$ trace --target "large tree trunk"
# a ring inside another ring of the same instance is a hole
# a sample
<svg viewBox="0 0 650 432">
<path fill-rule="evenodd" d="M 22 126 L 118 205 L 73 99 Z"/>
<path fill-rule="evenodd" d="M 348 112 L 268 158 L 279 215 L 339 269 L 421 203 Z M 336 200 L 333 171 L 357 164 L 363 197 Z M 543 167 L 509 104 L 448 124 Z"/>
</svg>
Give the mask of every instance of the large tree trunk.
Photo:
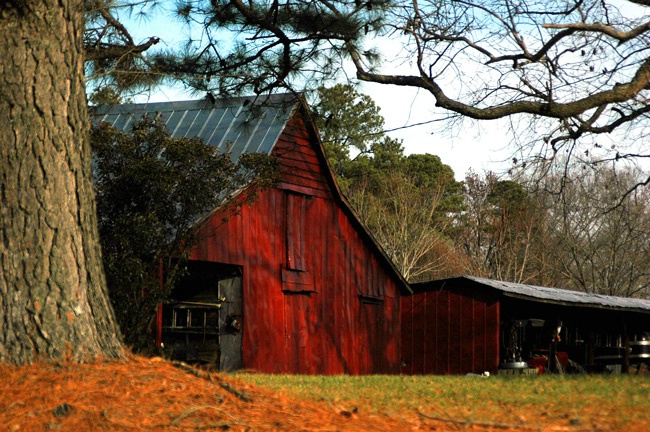
<svg viewBox="0 0 650 432">
<path fill-rule="evenodd" d="M 0 361 L 19 364 L 40 360 L 72 359 L 76 361 L 88 361 L 98 357 L 117 357 L 124 354 L 108 297 L 100 256 L 91 173 L 91 154 L 88 140 L 89 122 L 85 98 L 82 43 L 83 27 L 83 0 L 2 0 L 0 7 Z"/>
</svg>

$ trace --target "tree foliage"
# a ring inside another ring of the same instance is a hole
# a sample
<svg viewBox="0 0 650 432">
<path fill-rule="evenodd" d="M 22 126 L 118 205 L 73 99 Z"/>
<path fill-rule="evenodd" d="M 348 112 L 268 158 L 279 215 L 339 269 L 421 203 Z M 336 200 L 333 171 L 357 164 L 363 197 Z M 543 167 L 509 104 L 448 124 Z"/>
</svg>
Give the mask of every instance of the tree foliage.
<svg viewBox="0 0 650 432">
<path fill-rule="evenodd" d="M 431 154 L 417 154 L 405 155 L 401 141 L 388 137 L 384 131 L 384 119 L 380 112 L 379 108 L 369 96 L 359 92 L 351 84 L 338 84 L 330 88 L 322 87 L 318 89 L 318 99 L 313 103 L 312 113 L 316 127 L 319 131 L 330 162 L 339 180 L 347 187 L 356 181 L 384 175 L 393 171 L 406 171 L 417 187 L 424 188 L 430 187 L 435 189 L 442 184 L 446 194 L 456 194 L 456 205 L 458 205 L 461 187 L 460 183 L 455 182 L 453 170 L 447 165 L 443 164 L 439 157 Z"/>
<path fill-rule="evenodd" d="M 149 14 L 162 12 L 155 7 L 157 2 L 144 0 L 129 1 L 111 0 L 85 0 L 84 5 L 85 9 L 86 27 L 83 40 L 85 51 L 85 70 L 87 78 L 98 88 L 109 88 L 118 93 L 128 90 L 133 91 L 161 84 L 168 75 L 166 71 L 155 66 L 156 56 L 164 55 L 161 51 L 149 56 L 153 49 L 160 41 L 160 37 L 152 35 L 143 41 L 138 41 L 132 36 L 131 30 L 124 24 L 125 18 L 135 18 L 139 13 L 143 18 Z"/>
<path fill-rule="evenodd" d="M 376 0 L 370 8 L 363 3 L 306 1 L 285 3 L 191 0 L 176 1 L 128 0 L 94 0 L 86 3 L 88 26 L 85 37 L 88 75 L 120 90 L 158 84 L 168 79 L 179 80 L 200 91 L 217 94 L 221 97 L 232 95 L 268 93 L 277 89 L 297 90 L 331 77 L 338 74 L 347 44 L 358 45 L 353 40 L 379 26 L 383 15 L 382 9 L 390 3 L 386 0 Z M 126 18 L 153 19 L 156 15 L 165 13 L 172 9 L 178 21 L 177 33 L 187 29 L 187 38 L 182 46 L 175 49 L 155 49 L 164 36 L 152 36 L 138 43 L 125 24 Z"/>
<path fill-rule="evenodd" d="M 317 100 L 312 106 L 312 112 L 315 124 L 321 135 L 322 141 L 331 165 L 338 176 L 345 179 L 354 175 L 355 160 L 374 153 L 377 147 L 383 145 L 390 146 L 390 139 L 384 135 L 384 120 L 380 113 L 379 108 L 370 97 L 357 91 L 351 84 L 338 84 L 332 87 L 320 87 L 317 92 Z M 397 152 L 401 152 L 401 145 L 394 145 L 391 149 Z"/>
<path fill-rule="evenodd" d="M 200 219 L 245 187 L 245 200 L 253 199 L 257 189 L 271 185 L 277 176 L 277 164 L 274 158 L 259 154 L 242 154 L 237 162 L 233 162 L 229 153 L 220 153 L 213 147 L 204 143 L 198 138 L 172 138 L 164 126 L 162 117 L 150 118 L 146 116 L 134 124 L 130 132 L 122 132 L 105 123 L 93 127 L 91 139 L 94 156 L 94 172 L 100 233 L 104 262 L 111 298 L 120 324 L 125 333 L 127 342 L 137 348 L 146 348 L 149 336 L 148 329 L 158 304 L 166 299 L 177 280 L 182 274 L 188 251 L 196 244 L 195 231 Z M 162 285 L 159 276 L 160 270 L 166 276 Z M 229 204 L 233 212 L 237 210 L 236 204 Z"/>
</svg>

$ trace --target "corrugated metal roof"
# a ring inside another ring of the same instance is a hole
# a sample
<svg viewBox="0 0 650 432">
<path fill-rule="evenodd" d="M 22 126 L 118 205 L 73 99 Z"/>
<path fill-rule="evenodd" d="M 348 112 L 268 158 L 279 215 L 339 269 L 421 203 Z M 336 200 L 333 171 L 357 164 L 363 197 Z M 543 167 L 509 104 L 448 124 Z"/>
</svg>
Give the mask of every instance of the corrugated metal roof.
<svg viewBox="0 0 650 432">
<path fill-rule="evenodd" d="M 243 153 L 262 153 L 269 154 L 291 116 L 298 102 L 295 96 L 288 94 L 281 94 L 262 98 L 246 97 L 217 100 L 213 103 L 207 100 L 115 105 L 94 107 L 92 113 L 93 123 L 107 122 L 119 130 L 129 131 L 132 125 L 145 114 L 152 116 L 161 115 L 165 121 L 166 127 L 175 138 L 188 137 L 200 137 L 206 143 L 214 146 L 222 152 L 230 151 L 234 161 Z"/>
<path fill-rule="evenodd" d="M 506 296 L 535 299 L 546 302 L 565 304 L 571 304 L 583 306 L 616 309 L 631 309 L 650 313 L 650 300 L 593 294 L 577 291 L 508 282 L 469 276 L 462 276 L 464 277 L 447 279 L 450 281 L 456 279 L 466 279 L 489 287 L 500 291 Z M 438 286 L 444 284 L 446 280 L 439 280 L 437 281 L 431 281 Z M 427 286 L 428 282 L 416 284 L 423 287 Z"/>
</svg>

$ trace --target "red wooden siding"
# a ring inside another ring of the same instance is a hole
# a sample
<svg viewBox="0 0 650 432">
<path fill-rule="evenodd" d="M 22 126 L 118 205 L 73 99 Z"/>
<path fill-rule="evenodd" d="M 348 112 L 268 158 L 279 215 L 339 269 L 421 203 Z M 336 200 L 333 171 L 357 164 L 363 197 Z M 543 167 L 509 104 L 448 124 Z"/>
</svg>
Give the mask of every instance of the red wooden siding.
<svg viewBox="0 0 650 432">
<path fill-rule="evenodd" d="M 244 368 L 270 373 L 348 374 L 398 373 L 400 356 L 400 325 L 398 285 L 393 275 L 383 267 L 376 250 L 371 248 L 333 192 L 318 145 L 313 143 L 300 120 L 293 120 L 277 142 L 273 154 L 281 158 L 282 176 L 280 186 L 262 191 L 252 204 L 244 206 L 239 214 L 223 223 L 223 214 L 214 213 L 202 230 L 202 241 L 192 255 L 192 259 L 239 265 L 243 270 L 243 297 L 242 354 Z"/>
<path fill-rule="evenodd" d="M 311 144 L 311 139 L 300 119 L 296 118 L 289 122 L 283 133 L 273 149 L 272 154 L 280 158 L 282 183 L 294 186 L 294 190 L 301 191 L 308 190 L 310 194 L 331 197 L 330 187 L 318 156 Z"/>
<path fill-rule="evenodd" d="M 402 358 L 403 364 L 402 373 L 411 374 L 458 374 L 492 372 L 497 370 L 499 363 L 499 303 L 494 295 L 472 288 L 465 287 L 458 289 L 433 289 L 402 297 Z"/>
</svg>

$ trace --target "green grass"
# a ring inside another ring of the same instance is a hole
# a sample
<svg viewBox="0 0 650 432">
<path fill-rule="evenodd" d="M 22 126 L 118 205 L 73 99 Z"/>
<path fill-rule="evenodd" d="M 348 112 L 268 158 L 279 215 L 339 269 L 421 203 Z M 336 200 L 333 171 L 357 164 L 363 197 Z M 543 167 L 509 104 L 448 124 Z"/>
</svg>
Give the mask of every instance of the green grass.
<svg viewBox="0 0 650 432">
<path fill-rule="evenodd" d="M 602 416 L 605 420 L 614 415 L 627 421 L 647 420 L 650 415 L 650 376 L 612 375 L 608 376 L 584 375 L 546 375 L 538 377 L 506 376 L 475 377 L 465 376 L 315 376 L 242 374 L 236 376 L 251 384 L 301 398 L 332 403 L 347 409 L 355 408 L 392 415 L 403 413 L 415 413 L 425 411 L 480 421 L 502 421 L 516 417 L 516 413 L 535 411 L 548 418 L 586 418 Z"/>
</svg>

